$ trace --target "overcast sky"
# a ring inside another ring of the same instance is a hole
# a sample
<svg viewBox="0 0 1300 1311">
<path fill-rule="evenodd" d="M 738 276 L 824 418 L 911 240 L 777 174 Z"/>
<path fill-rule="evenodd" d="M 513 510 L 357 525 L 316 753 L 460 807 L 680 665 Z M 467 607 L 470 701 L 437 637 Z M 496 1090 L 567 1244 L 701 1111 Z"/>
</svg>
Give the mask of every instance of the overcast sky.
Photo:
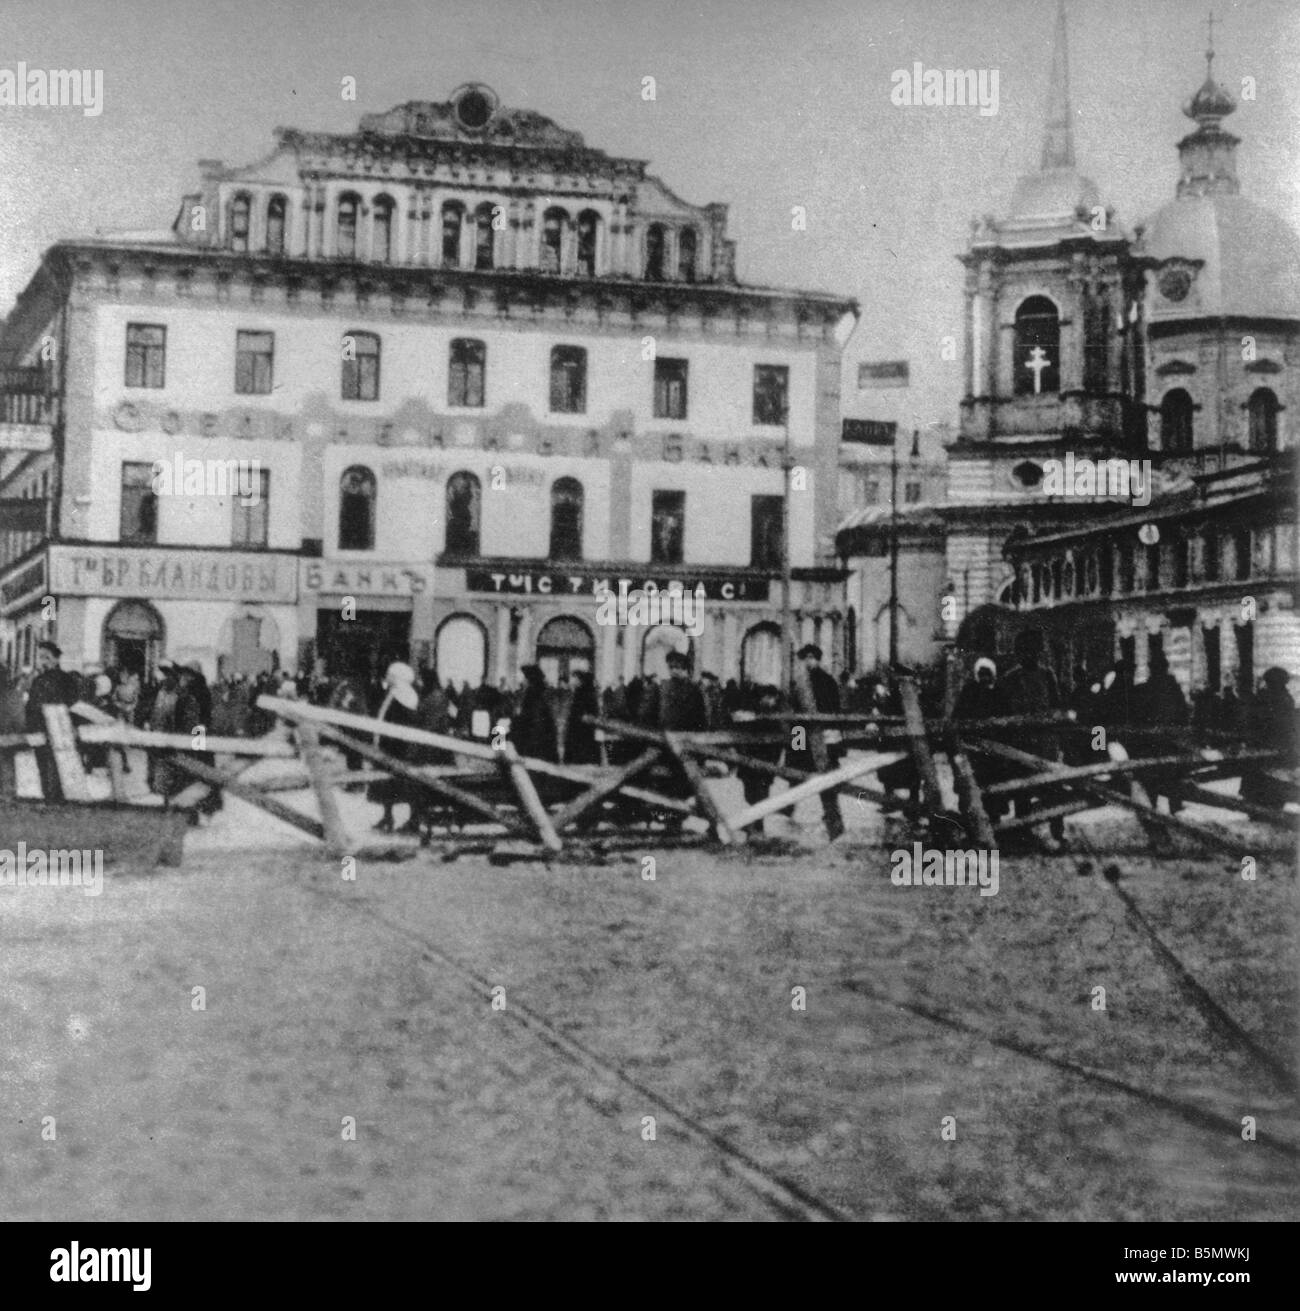
<svg viewBox="0 0 1300 1311">
<path fill-rule="evenodd" d="M 729 202 L 740 277 L 756 282 L 827 289 L 860 299 L 864 317 L 849 348 L 854 358 L 911 358 L 914 385 L 907 401 L 922 423 L 954 418 L 960 365 L 939 360 L 941 337 L 960 333 L 960 253 L 973 215 L 1004 212 L 1017 175 L 1037 165 L 1056 8 L 1054 0 L 495 0 L 317 0 L 309 5 L 262 0 L 4 0 L 0 67 L 99 68 L 104 74 L 104 113 L 92 119 L 76 109 L 0 108 L 0 309 L 7 310 L 52 240 L 101 229 L 170 226 L 182 194 L 196 185 L 199 157 L 246 164 L 267 153 L 275 125 L 351 132 L 360 115 L 414 99 L 442 100 L 464 80 L 487 81 L 507 105 L 535 108 L 609 153 L 641 158 L 686 200 Z M 1174 196 L 1177 141 L 1191 126 L 1179 108 L 1204 77 L 1207 5 L 1199 0 L 1069 0 L 1070 62 L 1078 162 L 1129 227 Z M 1246 74 L 1257 79 L 1258 101 L 1243 104 L 1227 125 L 1244 140 L 1238 156 L 1244 191 L 1300 228 L 1300 7 L 1291 0 L 1218 1 L 1216 76 L 1236 94 Z M 997 69 L 1000 95 L 996 117 L 971 108 L 897 107 L 890 102 L 891 73 L 920 59 L 926 68 Z M 845 398 L 850 413 L 903 398 L 877 393 Z M 807 231 L 790 229 L 795 204 L 807 207 Z M 357 101 L 340 98 L 343 77 L 357 78 Z M 656 101 L 640 97 L 645 76 L 657 79 Z"/>
</svg>

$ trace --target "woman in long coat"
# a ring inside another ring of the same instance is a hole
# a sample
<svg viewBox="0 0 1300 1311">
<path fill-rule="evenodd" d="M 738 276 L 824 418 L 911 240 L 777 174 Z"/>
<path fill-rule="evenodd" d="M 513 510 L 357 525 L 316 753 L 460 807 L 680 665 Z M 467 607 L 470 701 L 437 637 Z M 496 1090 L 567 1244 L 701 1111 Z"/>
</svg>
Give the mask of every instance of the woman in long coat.
<svg viewBox="0 0 1300 1311">
<path fill-rule="evenodd" d="M 387 669 L 383 685 L 385 693 L 376 717 L 399 726 L 417 727 L 418 698 L 415 687 L 415 671 L 403 662 L 393 662 Z M 394 805 L 412 802 L 413 788 L 405 779 L 392 776 L 369 783 L 367 799 L 383 806 L 383 816 L 373 828 L 377 831 L 391 834 L 394 830 Z M 397 760 L 407 761 L 416 749 L 413 744 L 375 734 L 377 747 Z"/>
</svg>

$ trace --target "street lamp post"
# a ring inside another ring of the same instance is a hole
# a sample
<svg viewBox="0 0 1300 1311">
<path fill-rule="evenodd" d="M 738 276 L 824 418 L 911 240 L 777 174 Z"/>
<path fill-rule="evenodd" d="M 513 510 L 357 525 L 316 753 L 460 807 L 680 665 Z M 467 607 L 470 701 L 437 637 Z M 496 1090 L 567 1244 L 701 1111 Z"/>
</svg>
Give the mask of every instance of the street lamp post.
<svg viewBox="0 0 1300 1311">
<path fill-rule="evenodd" d="M 783 473 L 782 522 L 781 544 L 782 548 L 781 670 L 782 688 L 788 692 L 792 682 L 792 648 L 793 642 L 791 604 L 792 578 L 790 535 L 790 505 L 792 462 L 790 445 L 789 406 L 787 401 L 782 410 L 784 437 L 782 464 Z"/>
<path fill-rule="evenodd" d="M 891 523 L 890 546 L 890 642 L 889 659 L 891 675 L 896 672 L 899 664 L 898 623 L 898 512 L 897 504 L 898 474 L 897 431 L 891 439 Z"/>
</svg>

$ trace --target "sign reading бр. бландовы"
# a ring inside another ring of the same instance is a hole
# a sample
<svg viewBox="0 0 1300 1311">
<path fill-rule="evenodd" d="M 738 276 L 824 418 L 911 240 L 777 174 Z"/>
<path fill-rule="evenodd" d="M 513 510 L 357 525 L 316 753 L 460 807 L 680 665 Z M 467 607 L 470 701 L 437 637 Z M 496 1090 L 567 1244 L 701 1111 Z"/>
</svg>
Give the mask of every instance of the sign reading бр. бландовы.
<svg viewBox="0 0 1300 1311">
<path fill-rule="evenodd" d="M 276 603 L 294 603 L 297 598 L 297 557 L 289 553 L 117 547 L 104 548 L 57 545 L 49 549 L 49 587 L 55 596 L 115 596 L 156 599 L 257 601 Z"/>
</svg>

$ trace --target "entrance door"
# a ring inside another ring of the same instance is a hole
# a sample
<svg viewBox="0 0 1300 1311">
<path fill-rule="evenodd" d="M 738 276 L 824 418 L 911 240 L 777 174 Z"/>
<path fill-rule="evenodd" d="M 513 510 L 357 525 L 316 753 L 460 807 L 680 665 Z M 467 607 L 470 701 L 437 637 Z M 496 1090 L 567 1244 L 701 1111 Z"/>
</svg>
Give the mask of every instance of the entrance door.
<svg viewBox="0 0 1300 1311">
<path fill-rule="evenodd" d="M 1253 637 L 1253 620 L 1234 627 L 1238 657 L 1238 696 L 1244 700 L 1251 698 L 1255 689 Z"/>
<path fill-rule="evenodd" d="M 535 660 L 544 672 L 549 685 L 558 687 L 572 680 L 572 676 L 580 670 L 592 670 L 595 648 L 594 635 L 584 622 L 569 616 L 562 616 L 553 619 L 543 626 L 538 635 Z"/>
<path fill-rule="evenodd" d="M 411 617 L 409 611 L 378 611 L 358 610 L 355 619 L 345 620 L 336 609 L 319 609 L 317 616 L 317 656 L 324 661 L 328 676 L 360 678 L 373 687 L 379 684 L 388 665 L 395 661 L 408 661 Z"/>
<path fill-rule="evenodd" d="M 152 605 L 141 601 L 124 601 L 114 607 L 105 621 L 102 646 L 105 668 L 115 667 L 138 673 L 143 678 L 150 676 L 163 651 L 164 632 L 162 619 Z"/>
</svg>

